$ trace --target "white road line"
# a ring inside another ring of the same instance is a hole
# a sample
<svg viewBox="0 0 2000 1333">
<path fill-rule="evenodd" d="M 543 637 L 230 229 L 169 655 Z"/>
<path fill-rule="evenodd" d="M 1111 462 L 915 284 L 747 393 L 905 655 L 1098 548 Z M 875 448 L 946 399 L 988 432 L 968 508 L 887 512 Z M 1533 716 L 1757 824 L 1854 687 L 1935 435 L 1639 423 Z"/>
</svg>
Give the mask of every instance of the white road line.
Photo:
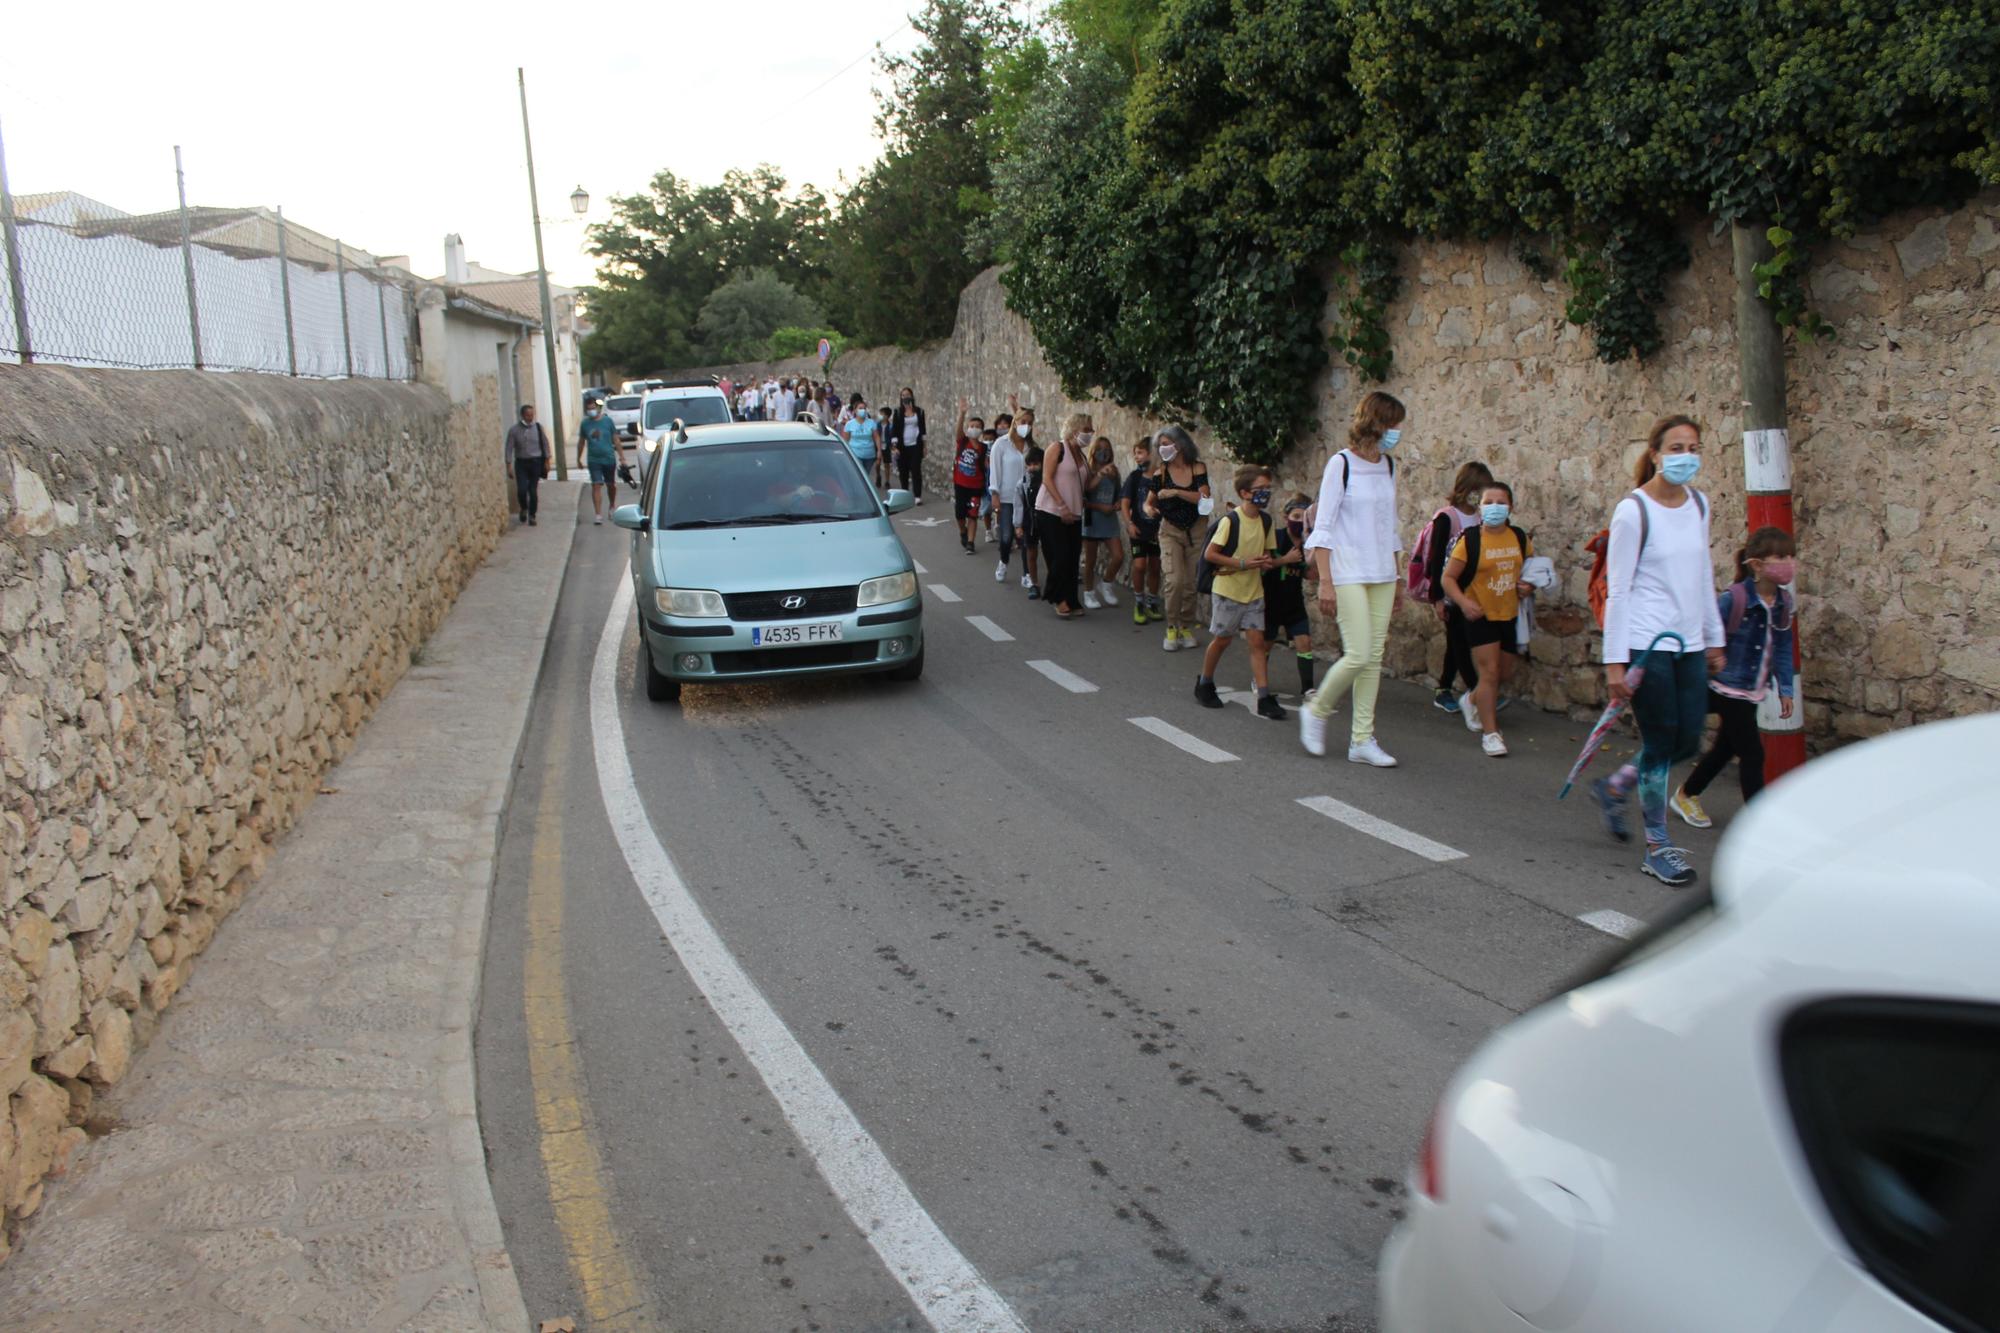
<svg viewBox="0 0 2000 1333">
<path fill-rule="evenodd" d="M 1299 804 L 1364 833 L 1436 862 L 1444 862 L 1467 858 L 1466 853 L 1424 837 L 1352 806 L 1326 796 L 1299 798 Z"/>
<path fill-rule="evenodd" d="M 633 603 L 632 583 L 621 578 L 595 655 L 590 684 L 590 708 L 598 778 L 606 812 L 629 869 L 669 943 L 763 1081 L 834 1195 L 933 1328 L 941 1333 L 1026 1333 L 1025 1325 L 927 1213 L 906 1182 L 731 953 L 686 886 L 670 854 L 657 837 L 636 789 L 618 709 L 617 678 Z"/>
<path fill-rule="evenodd" d="M 1578 919 L 1591 927 L 1620 939 L 1630 939 L 1643 929 L 1646 923 L 1616 910 L 1604 909 L 1579 915 Z"/>
<path fill-rule="evenodd" d="M 945 585 L 936 583 L 926 585 L 930 592 L 942 602 L 949 604 L 954 604 L 962 601 L 961 597 L 955 592 Z"/>
<path fill-rule="evenodd" d="M 929 571 L 920 561 L 916 561 L 913 556 L 912 561 L 914 572 L 919 575 L 927 575 Z"/>
<path fill-rule="evenodd" d="M 977 629 L 989 639 L 996 642 L 1011 642 L 1015 637 L 984 616 L 966 616 L 966 620 L 968 624 Z"/>
<path fill-rule="evenodd" d="M 1156 717 L 1147 716 L 1127 719 L 1130 723 L 1192 755 L 1212 763 L 1235 762 L 1240 757 L 1212 745 Z"/>
<path fill-rule="evenodd" d="M 1099 687 L 1069 671 L 1052 661 L 1044 660 L 1029 660 L 1025 665 L 1072 693 L 1081 694 L 1097 692 Z"/>
</svg>

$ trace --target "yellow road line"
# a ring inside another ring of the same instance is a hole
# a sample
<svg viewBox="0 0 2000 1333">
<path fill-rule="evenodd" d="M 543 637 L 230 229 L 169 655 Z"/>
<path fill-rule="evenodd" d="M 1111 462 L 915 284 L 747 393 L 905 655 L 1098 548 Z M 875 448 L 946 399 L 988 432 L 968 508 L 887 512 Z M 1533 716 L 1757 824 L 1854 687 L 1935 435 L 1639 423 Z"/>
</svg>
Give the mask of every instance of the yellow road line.
<svg viewBox="0 0 2000 1333">
<path fill-rule="evenodd" d="M 595 1330 L 640 1330 L 661 1328 L 613 1221 L 608 1182 L 593 1128 L 576 1054 L 563 975 L 563 875 L 560 797 L 563 792 L 568 728 L 558 707 L 549 740 L 549 765 L 536 815 L 530 870 L 524 974 L 524 1001 L 530 1073 L 542 1161 L 556 1223 L 571 1271 L 580 1289 L 588 1328 Z"/>
</svg>

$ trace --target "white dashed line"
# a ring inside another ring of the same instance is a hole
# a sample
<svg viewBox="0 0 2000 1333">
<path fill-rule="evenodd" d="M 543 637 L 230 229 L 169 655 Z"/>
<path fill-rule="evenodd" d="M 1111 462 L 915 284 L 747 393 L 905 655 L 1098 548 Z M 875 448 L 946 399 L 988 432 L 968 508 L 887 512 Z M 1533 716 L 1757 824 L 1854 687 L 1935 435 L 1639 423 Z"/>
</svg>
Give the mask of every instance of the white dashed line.
<svg viewBox="0 0 2000 1333">
<path fill-rule="evenodd" d="M 903 1286 L 930 1327 L 940 1333 L 1027 1333 L 1019 1317 L 942 1230 L 879 1144 L 826 1077 L 741 965 L 689 889 L 667 848 L 661 843 L 639 795 L 619 710 L 620 663 L 630 662 L 627 634 L 633 603 L 632 582 L 620 577 L 590 673 L 589 702 L 598 778 L 606 814 L 634 881 L 685 970 L 766 1086 L 832 1193 L 898 1285 Z"/>
<path fill-rule="evenodd" d="M 928 589 L 939 601 L 949 604 L 954 604 L 962 601 L 961 597 L 954 591 L 945 585 L 936 583 L 926 585 Z"/>
<path fill-rule="evenodd" d="M 1444 862 L 1467 858 L 1466 853 L 1442 844 L 1327 796 L 1299 798 L 1299 804 L 1364 833 L 1435 862 Z"/>
<path fill-rule="evenodd" d="M 1030 660 L 1025 665 L 1072 693 L 1081 694 L 1097 692 L 1099 687 L 1069 671 L 1052 661 L 1044 660 Z"/>
<path fill-rule="evenodd" d="M 1211 763 L 1236 762 L 1240 757 L 1212 745 L 1156 717 L 1147 716 L 1127 719 L 1130 723 L 1196 757 Z"/>
<path fill-rule="evenodd" d="M 1011 642 L 1015 637 L 984 616 L 967 616 L 965 619 L 968 624 L 977 629 L 989 639 L 996 642 Z"/>
<path fill-rule="evenodd" d="M 913 558 L 912 561 L 914 572 L 919 575 L 927 575 L 929 571 L 926 566 Z"/>
<path fill-rule="evenodd" d="M 1581 922 L 1618 939 L 1630 939 L 1643 929 L 1646 923 L 1636 918 L 1615 910 L 1605 909 L 1582 914 L 1578 918 Z"/>
</svg>

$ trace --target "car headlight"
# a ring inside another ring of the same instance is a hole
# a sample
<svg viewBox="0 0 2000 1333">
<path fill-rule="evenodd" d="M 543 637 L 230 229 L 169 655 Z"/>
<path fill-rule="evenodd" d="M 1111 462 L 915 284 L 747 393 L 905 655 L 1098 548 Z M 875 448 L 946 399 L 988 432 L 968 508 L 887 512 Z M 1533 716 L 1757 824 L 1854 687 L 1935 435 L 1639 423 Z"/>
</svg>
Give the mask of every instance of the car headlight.
<svg viewBox="0 0 2000 1333">
<path fill-rule="evenodd" d="M 661 588 L 656 591 L 656 605 L 661 613 L 688 618 L 722 618 L 728 613 L 722 596 L 716 591 L 673 588 Z"/>
<path fill-rule="evenodd" d="M 917 582 L 915 574 L 909 570 L 897 574 L 875 578 L 862 582 L 859 586 L 858 607 L 866 607 L 905 600 L 917 595 Z"/>
</svg>

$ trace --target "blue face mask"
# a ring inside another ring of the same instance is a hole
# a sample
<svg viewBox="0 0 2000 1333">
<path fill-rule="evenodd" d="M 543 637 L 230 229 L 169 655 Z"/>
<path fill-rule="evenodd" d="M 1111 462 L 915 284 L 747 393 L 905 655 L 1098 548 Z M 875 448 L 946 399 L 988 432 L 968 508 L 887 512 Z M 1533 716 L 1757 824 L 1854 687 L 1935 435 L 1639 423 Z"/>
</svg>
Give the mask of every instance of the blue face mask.
<svg viewBox="0 0 2000 1333">
<path fill-rule="evenodd" d="M 1261 510 L 1267 507 L 1270 501 L 1272 492 L 1270 488 L 1259 488 L 1252 491 L 1249 496 L 1251 504 Z"/>
<path fill-rule="evenodd" d="M 1380 449 L 1385 453 L 1393 450 L 1399 442 L 1402 434 L 1400 428 L 1391 428 L 1384 431 L 1379 442 Z"/>
<path fill-rule="evenodd" d="M 1698 474 L 1701 464 L 1700 455 L 1689 453 L 1680 453 L 1664 456 L 1661 463 L 1661 471 L 1668 481 L 1675 485 L 1685 485 Z"/>
<path fill-rule="evenodd" d="M 1491 503 L 1481 505 L 1482 522 L 1487 526 L 1497 528 L 1507 523 L 1511 510 L 1510 505 L 1503 503 Z"/>
</svg>

